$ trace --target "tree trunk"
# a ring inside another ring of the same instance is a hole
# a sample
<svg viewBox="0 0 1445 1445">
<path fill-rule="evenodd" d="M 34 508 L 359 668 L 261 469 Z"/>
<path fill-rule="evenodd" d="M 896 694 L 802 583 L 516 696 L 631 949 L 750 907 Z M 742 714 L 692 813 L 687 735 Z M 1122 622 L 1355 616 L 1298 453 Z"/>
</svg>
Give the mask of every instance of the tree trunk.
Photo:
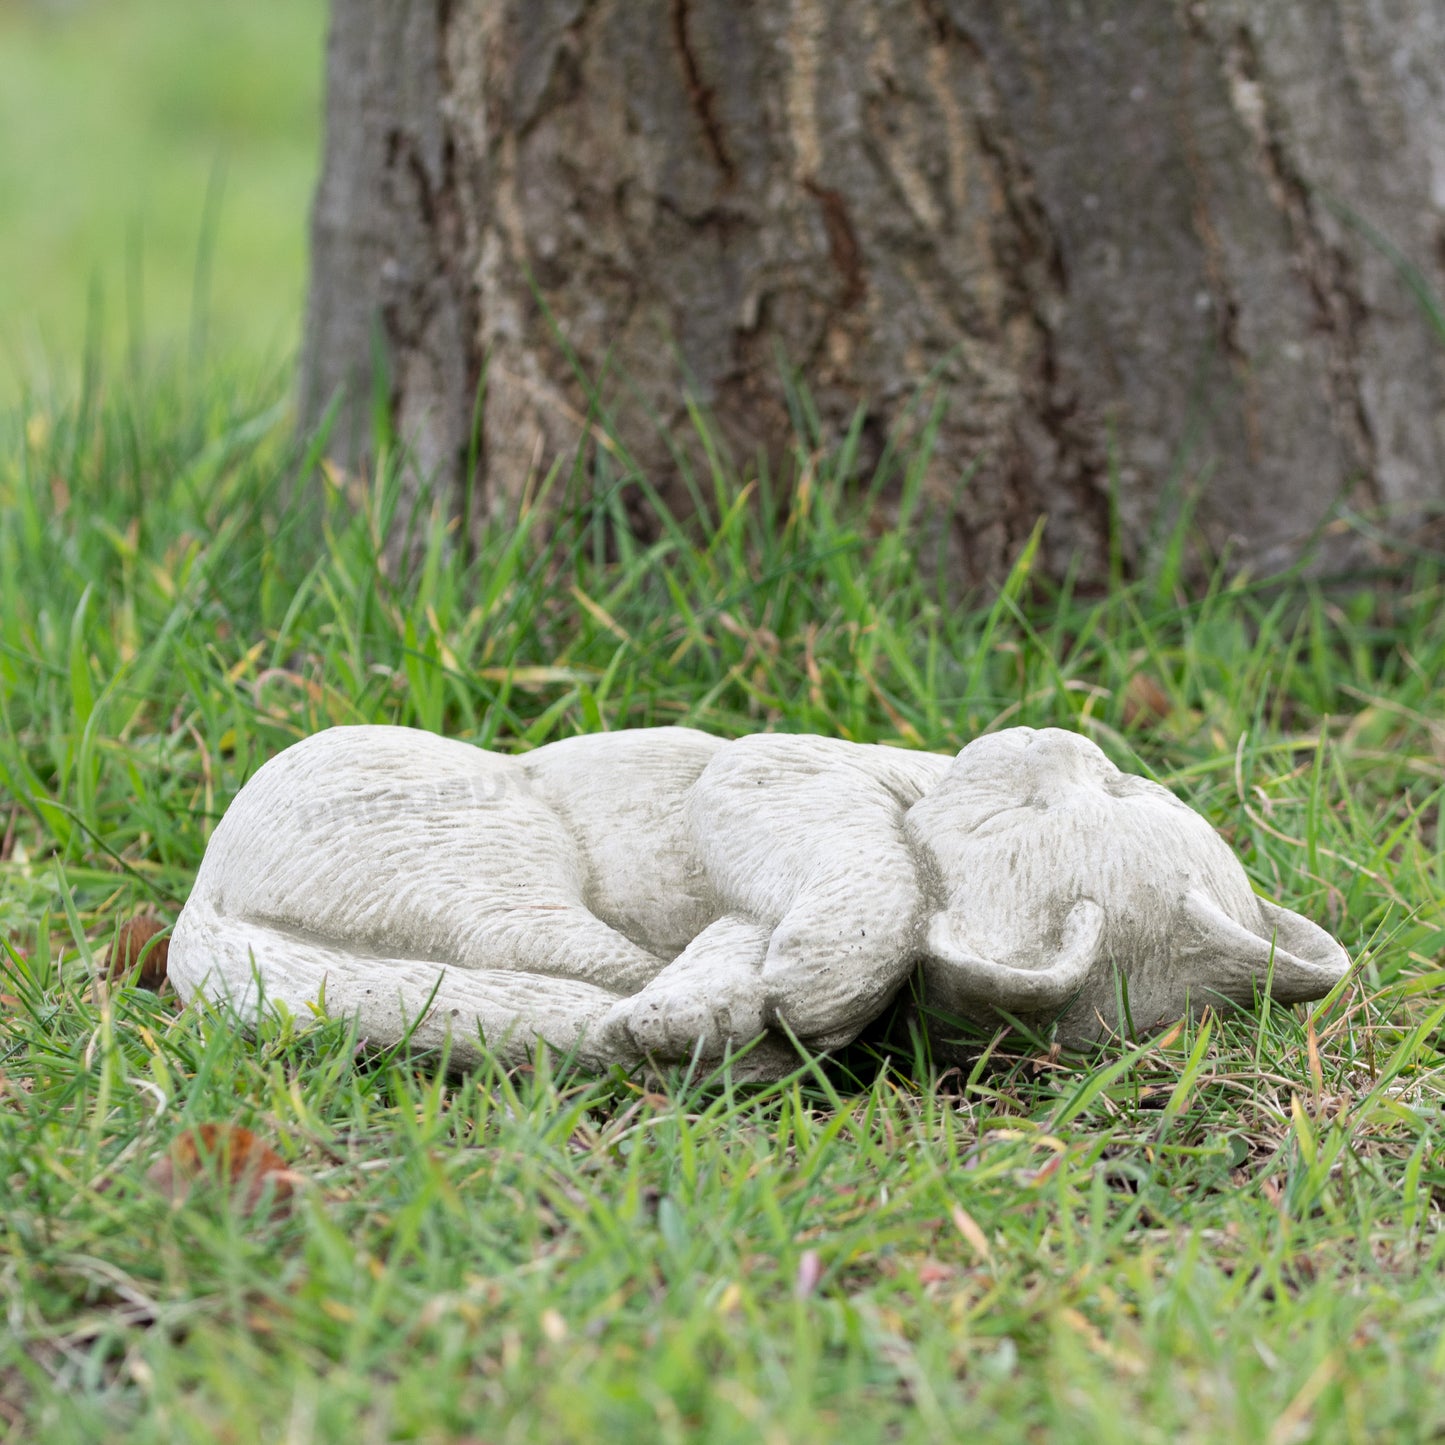
<svg viewBox="0 0 1445 1445">
<path fill-rule="evenodd" d="M 1186 496 L 1214 547 L 1230 540 L 1263 567 L 1288 561 L 1341 499 L 1409 526 L 1445 500 L 1445 320 L 1428 306 L 1445 284 L 1445 11 L 1436 0 L 1211 0 L 1125 5 L 1099 0 L 786 0 L 333 0 L 326 161 L 316 205 L 301 410 L 312 421 L 342 383 L 352 385 L 338 437 L 355 437 L 368 410 L 375 339 L 390 359 L 388 406 L 423 470 L 496 511 L 515 505 L 531 477 L 580 442 L 593 378 L 632 461 L 660 482 L 678 465 L 666 438 L 687 433 L 686 398 L 699 402 L 737 457 L 785 458 L 791 436 L 780 357 L 795 365 L 834 435 L 864 406 L 864 469 L 923 381 L 932 377 L 942 412 L 927 488 L 951 516 L 951 563 L 969 580 L 997 575 L 1044 512 L 1046 561 L 1102 575 L 1114 517 L 1127 562 L 1142 566 Z"/>
</svg>

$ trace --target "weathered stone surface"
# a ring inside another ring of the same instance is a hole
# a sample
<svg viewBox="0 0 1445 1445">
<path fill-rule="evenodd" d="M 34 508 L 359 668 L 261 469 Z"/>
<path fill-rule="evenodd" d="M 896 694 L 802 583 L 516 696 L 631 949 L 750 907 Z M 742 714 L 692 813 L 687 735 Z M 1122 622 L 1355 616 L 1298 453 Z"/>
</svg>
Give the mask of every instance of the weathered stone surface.
<svg viewBox="0 0 1445 1445">
<path fill-rule="evenodd" d="M 1268 988 L 1284 1004 L 1323 996 L 1348 966 L 1344 949 L 1311 921 L 1254 895 L 1239 861 L 1204 819 L 1155 783 L 1120 772 L 1090 740 L 1062 730 L 1013 728 L 972 742 L 955 759 L 812 736 L 758 735 L 729 743 L 682 727 L 576 737 L 512 758 L 408 728 L 346 727 L 323 732 L 277 755 L 244 787 L 216 830 L 170 945 L 170 976 L 182 993 L 229 1001 L 244 1018 L 269 1002 L 356 1018 L 369 1042 L 439 1045 L 450 1035 L 453 1059 L 476 1060 L 479 1038 L 505 1059 L 523 1059 L 540 1039 L 592 1066 L 720 1057 L 758 1039 L 747 1063 L 756 1075 L 780 1072 L 794 1060 L 789 1034 L 814 1050 L 850 1042 L 920 969 L 930 1007 L 990 1026 L 1002 1009 L 1079 1046 L 1117 1027 L 1124 983 L 1133 1025 L 1146 1029 L 1208 1006 L 1249 1005 Z"/>
</svg>

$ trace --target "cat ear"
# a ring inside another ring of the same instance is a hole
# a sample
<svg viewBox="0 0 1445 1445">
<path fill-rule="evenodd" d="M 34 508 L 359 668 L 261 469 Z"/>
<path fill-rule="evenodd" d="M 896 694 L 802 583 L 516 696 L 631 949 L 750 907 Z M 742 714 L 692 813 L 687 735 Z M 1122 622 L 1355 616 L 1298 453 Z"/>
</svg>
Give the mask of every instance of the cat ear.
<svg viewBox="0 0 1445 1445">
<path fill-rule="evenodd" d="M 983 957 L 958 938 L 948 913 L 938 913 L 928 929 L 926 975 L 940 1005 L 982 1004 L 1018 1013 L 1055 1012 L 1065 1007 L 1084 985 L 1098 957 L 1104 933 L 1105 911 L 1091 899 L 1082 899 L 1073 904 L 1064 920 L 1058 949 L 1021 966 L 995 962 Z"/>
<path fill-rule="evenodd" d="M 1261 937 L 1238 923 L 1201 890 L 1189 890 L 1179 907 L 1177 959 L 1187 962 L 1196 988 L 1218 993 L 1241 1003 L 1250 1003 L 1268 987 L 1273 999 L 1286 1004 L 1321 998 L 1343 978 L 1351 965 L 1343 947 L 1330 935 L 1304 916 L 1263 899 L 1258 900 L 1266 932 Z"/>
</svg>

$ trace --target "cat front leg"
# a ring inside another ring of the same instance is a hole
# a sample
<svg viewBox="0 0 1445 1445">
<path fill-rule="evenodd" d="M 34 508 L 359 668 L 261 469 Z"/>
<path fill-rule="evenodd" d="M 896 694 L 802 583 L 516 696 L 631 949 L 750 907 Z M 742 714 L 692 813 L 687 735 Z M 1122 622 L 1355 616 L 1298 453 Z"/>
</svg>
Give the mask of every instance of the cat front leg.
<svg viewBox="0 0 1445 1445">
<path fill-rule="evenodd" d="M 812 1049 L 830 1049 L 848 1043 L 887 1006 L 914 966 L 921 948 L 922 894 L 907 859 L 879 857 L 865 870 L 841 872 L 814 880 L 773 930 L 761 973 L 768 1025 L 789 1032 Z"/>
<path fill-rule="evenodd" d="M 909 890 L 864 886 L 861 907 L 856 879 L 847 887 L 814 886 L 773 929 L 742 914 L 727 914 L 696 936 L 688 948 L 638 992 L 617 1002 L 602 1021 L 600 1039 L 662 1060 L 715 1059 L 771 1031 L 780 1042 L 789 1034 L 811 1049 L 828 1049 L 848 1042 L 884 1008 L 906 976 L 916 956 L 919 909 Z"/>
</svg>

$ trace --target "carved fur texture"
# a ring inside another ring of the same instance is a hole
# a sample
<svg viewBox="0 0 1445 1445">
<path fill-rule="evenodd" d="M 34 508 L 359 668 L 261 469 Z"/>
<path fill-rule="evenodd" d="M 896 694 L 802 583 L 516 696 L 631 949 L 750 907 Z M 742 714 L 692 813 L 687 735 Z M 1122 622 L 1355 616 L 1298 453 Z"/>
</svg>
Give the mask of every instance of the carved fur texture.
<svg viewBox="0 0 1445 1445">
<path fill-rule="evenodd" d="M 1094 1042 L 1128 1021 L 1146 1029 L 1208 1006 L 1248 1006 L 1268 990 L 1284 1003 L 1324 996 L 1349 966 L 1342 947 L 1308 919 L 1256 897 L 1237 858 L 1206 821 L 1160 786 L 1118 770 L 1090 740 L 1066 730 L 1015 728 L 977 739 L 953 758 L 813 736 L 759 735 L 728 742 L 685 728 L 644 729 L 569 739 L 511 758 L 413 729 L 369 726 L 333 728 L 284 750 L 246 783 L 216 830 L 170 945 L 170 976 L 187 999 L 201 993 L 251 1018 L 268 1005 L 354 1017 L 370 1043 L 449 1044 L 454 1061 L 474 1062 L 483 1043 L 506 1060 L 524 1059 L 540 1040 L 589 1066 L 722 1057 L 747 1045 L 746 1070 L 767 1077 L 794 1064 L 793 1038 L 816 1051 L 852 1041 L 918 970 L 930 1011 L 987 1026 L 1010 1014 L 1075 1046 Z"/>
</svg>

